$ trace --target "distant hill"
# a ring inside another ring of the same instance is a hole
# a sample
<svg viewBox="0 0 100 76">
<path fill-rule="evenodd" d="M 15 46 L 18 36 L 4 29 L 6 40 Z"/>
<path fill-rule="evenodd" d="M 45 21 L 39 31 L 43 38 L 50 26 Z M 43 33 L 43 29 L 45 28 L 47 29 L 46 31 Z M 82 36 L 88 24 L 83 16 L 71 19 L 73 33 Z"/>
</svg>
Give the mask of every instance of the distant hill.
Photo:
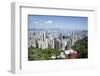
<svg viewBox="0 0 100 76">
<path fill-rule="evenodd" d="M 33 29 L 28 29 L 29 32 L 45 32 L 43 31 L 51 33 L 53 32 L 54 33 L 58 33 L 69 34 L 74 32 L 78 32 L 76 33 L 81 32 L 87 32 L 85 33 L 89 32 L 86 30 L 74 30 L 66 29 L 54 28 L 47 28 L 49 29 L 45 28 L 31 28 Z"/>
</svg>

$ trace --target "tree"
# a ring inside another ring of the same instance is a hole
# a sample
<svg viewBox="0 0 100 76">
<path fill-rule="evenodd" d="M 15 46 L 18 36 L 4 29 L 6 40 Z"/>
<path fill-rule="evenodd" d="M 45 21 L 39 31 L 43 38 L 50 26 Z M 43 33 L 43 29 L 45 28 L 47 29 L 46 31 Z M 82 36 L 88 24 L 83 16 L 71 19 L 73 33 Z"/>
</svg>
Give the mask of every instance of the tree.
<svg viewBox="0 0 100 76">
<path fill-rule="evenodd" d="M 78 58 L 88 58 L 88 38 L 86 37 L 76 42 L 72 48 L 78 52 Z"/>
<path fill-rule="evenodd" d="M 56 57 L 60 55 L 60 50 L 56 49 L 46 48 L 47 49 L 35 48 L 31 46 L 28 48 L 28 59 L 29 61 L 36 60 L 51 60 L 52 58 L 50 57 L 55 56 L 56 56 Z"/>
</svg>

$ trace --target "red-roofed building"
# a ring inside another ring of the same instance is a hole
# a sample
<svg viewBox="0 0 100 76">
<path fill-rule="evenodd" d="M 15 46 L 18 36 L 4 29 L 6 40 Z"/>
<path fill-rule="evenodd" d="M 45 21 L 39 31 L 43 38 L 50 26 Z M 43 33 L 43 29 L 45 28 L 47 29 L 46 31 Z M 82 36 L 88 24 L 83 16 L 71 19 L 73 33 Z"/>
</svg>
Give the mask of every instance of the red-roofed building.
<svg viewBox="0 0 100 76">
<path fill-rule="evenodd" d="M 70 49 L 64 51 L 65 55 L 65 59 L 67 59 L 70 54 L 70 58 L 74 59 L 77 58 L 78 54 L 77 51 L 74 50 L 70 48 Z"/>
</svg>

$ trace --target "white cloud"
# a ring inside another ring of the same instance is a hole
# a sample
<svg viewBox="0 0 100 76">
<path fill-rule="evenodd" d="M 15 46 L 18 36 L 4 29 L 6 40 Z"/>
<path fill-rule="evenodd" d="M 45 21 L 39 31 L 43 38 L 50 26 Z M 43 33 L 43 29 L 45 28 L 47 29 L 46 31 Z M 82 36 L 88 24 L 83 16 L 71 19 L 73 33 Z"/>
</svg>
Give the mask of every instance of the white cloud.
<svg viewBox="0 0 100 76">
<path fill-rule="evenodd" d="M 50 20 L 46 21 L 45 20 L 45 24 L 51 24 L 53 22 Z"/>
<path fill-rule="evenodd" d="M 48 25 L 51 24 L 52 24 L 52 20 L 49 20 L 45 21 L 33 21 L 32 23 L 33 27 L 38 28 L 45 28 L 52 27 Z"/>
</svg>

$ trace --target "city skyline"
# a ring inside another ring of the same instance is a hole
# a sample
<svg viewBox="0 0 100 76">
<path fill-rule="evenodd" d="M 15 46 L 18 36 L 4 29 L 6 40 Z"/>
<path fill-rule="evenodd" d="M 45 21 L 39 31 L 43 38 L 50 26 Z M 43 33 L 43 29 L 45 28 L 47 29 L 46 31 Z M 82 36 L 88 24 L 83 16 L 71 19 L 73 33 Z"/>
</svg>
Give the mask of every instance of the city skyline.
<svg viewBox="0 0 100 76">
<path fill-rule="evenodd" d="M 29 61 L 36 60 L 48 60 L 65 59 L 71 59 L 84 58 L 88 58 L 88 18 L 86 17 L 67 16 L 58 16 L 36 15 L 29 15 L 28 18 L 28 59 Z"/>
<path fill-rule="evenodd" d="M 32 28 L 41 29 L 57 29 L 55 28 L 60 29 L 76 30 L 88 30 L 88 18 L 87 17 L 83 17 L 69 16 L 57 16 L 43 15 L 29 15 L 28 18 L 28 29 L 34 29 Z"/>
</svg>

